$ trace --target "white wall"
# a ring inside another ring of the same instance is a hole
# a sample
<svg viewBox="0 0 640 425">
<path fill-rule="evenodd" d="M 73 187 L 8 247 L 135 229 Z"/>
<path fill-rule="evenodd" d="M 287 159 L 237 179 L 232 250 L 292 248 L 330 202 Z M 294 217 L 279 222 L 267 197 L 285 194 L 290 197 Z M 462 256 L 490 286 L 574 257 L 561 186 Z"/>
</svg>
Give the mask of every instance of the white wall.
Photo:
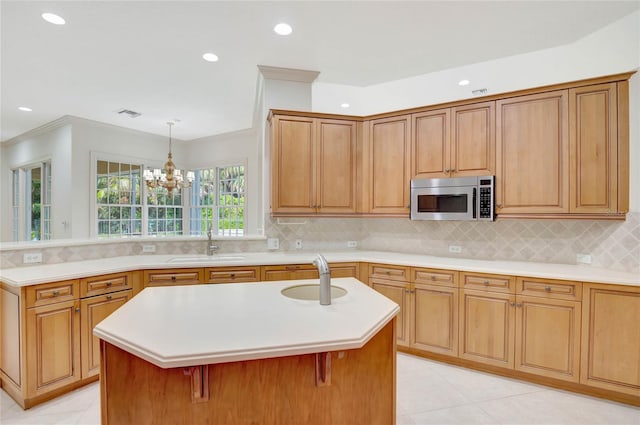
<svg viewBox="0 0 640 425">
<path fill-rule="evenodd" d="M 640 67 L 640 10 L 602 29 L 568 45 L 432 73 L 362 88 L 317 82 L 313 84 L 313 112 L 346 113 L 339 105 L 342 101 L 351 103 L 348 114 L 367 115 L 469 98 L 473 89 L 488 88 L 488 95 L 636 70 Z M 630 97 L 631 167 L 631 211 L 640 211 L 640 131 L 639 77 L 636 73 L 631 80 Z M 457 86 L 458 81 L 463 78 L 471 80 L 471 85 L 464 87 Z"/>
<path fill-rule="evenodd" d="M 67 119 L 63 118 L 26 134 L 15 140 L 1 145 L 0 180 L 0 191 L 2 195 L 0 211 L 0 241 L 12 241 L 12 215 L 11 211 L 12 197 L 12 169 L 50 159 L 52 167 L 52 185 L 51 189 L 52 203 L 52 237 L 58 239 L 71 238 L 72 207 L 71 209 L 72 180 L 69 171 L 72 165 L 71 146 L 71 128 Z"/>
</svg>

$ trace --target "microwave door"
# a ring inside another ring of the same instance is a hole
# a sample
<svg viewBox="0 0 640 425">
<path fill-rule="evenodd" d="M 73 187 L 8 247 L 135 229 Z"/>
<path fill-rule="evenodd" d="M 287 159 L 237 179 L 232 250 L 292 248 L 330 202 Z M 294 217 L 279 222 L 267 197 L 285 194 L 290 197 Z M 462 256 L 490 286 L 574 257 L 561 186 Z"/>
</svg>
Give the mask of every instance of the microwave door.
<svg viewBox="0 0 640 425">
<path fill-rule="evenodd" d="M 475 203 L 473 187 L 447 187 L 445 188 L 423 188 L 415 190 L 414 202 L 412 204 L 412 219 L 427 220 L 474 220 Z"/>
</svg>

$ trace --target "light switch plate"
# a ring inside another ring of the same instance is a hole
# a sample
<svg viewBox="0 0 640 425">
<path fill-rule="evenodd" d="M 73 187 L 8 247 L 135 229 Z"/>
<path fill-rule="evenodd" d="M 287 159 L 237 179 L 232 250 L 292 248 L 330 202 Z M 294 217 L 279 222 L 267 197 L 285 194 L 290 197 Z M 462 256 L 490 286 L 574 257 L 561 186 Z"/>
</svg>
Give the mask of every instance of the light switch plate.
<svg viewBox="0 0 640 425">
<path fill-rule="evenodd" d="M 576 262 L 579 264 L 590 264 L 592 263 L 592 259 L 591 255 L 585 254 L 577 254 L 576 257 Z"/>
<path fill-rule="evenodd" d="M 42 262 L 42 253 L 25 253 L 23 256 L 23 264 L 40 263 Z"/>
<path fill-rule="evenodd" d="M 348 240 L 347 245 L 349 248 L 353 248 L 357 247 L 358 243 L 357 241 L 349 241 Z"/>
<path fill-rule="evenodd" d="M 449 248 L 449 252 L 452 253 L 461 253 L 462 251 L 462 247 L 460 246 L 454 245 L 450 245 Z"/>
<path fill-rule="evenodd" d="M 302 249 L 303 247 L 303 243 L 302 239 L 299 239 L 295 240 L 295 248 L 298 249 Z"/>
<path fill-rule="evenodd" d="M 142 248 L 142 252 L 145 253 L 152 253 L 156 252 L 156 246 L 154 245 L 143 245 Z"/>
<path fill-rule="evenodd" d="M 277 238 L 268 238 L 267 241 L 267 248 L 270 250 L 275 250 L 279 249 L 279 239 Z"/>
</svg>

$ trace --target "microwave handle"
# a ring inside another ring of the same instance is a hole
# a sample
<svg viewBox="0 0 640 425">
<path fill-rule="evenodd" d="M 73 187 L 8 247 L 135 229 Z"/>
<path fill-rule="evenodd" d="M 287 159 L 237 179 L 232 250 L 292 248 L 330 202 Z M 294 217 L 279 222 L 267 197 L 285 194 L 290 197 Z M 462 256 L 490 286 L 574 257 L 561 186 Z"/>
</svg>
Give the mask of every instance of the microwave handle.
<svg viewBox="0 0 640 425">
<path fill-rule="evenodd" d="M 477 188 L 474 187 L 473 190 L 473 218 L 475 221 L 478 217 L 477 216 L 479 208 L 478 205 L 477 192 Z"/>
</svg>

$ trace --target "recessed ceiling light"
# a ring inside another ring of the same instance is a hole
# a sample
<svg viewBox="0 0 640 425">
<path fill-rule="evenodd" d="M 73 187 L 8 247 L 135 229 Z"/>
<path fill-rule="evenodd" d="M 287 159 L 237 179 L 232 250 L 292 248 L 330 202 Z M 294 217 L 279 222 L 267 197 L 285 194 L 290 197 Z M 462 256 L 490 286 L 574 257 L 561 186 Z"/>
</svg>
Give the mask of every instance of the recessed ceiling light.
<svg viewBox="0 0 640 425">
<path fill-rule="evenodd" d="M 218 56 L 213 53 L 206 53 L 202 56 L 205 61 L 212 62 L 216 62 L 219 60 Z"/>
<path fill-rule="evenodd" d="M 466 79 L 462 79 L 464 80 L 460 80 L 458 84 L 460 86 L 465 86 L 471 83 L 470 82 L 470 81 Z"/>
<path fill-rule="evenodd" d="M 292 28 L 289 24 L 283 23 L 278 23 L 274 28 L 274 32 L 275 32 L 280 35 L 288 35 L 292 33 Z"/>
<path fill-rule="evenodd" d="M 348 103 L 342 103 L 340 106 L 343 108 L 349 108 L 350 106 L 350 104 Z"/>
<path fill-rule="evenodd" d="M 58 15 L 51 13 L 44 13 L 41 15 L 44 20 L 50 23 L 57 25 L 64 25 L 66 22 L 64 18 L 63 18 Z"/>
<path fill-rule="evenodd" d="M 31 108 L 23 106 L 21 106 L 17 108 L 21 111 L 27 112 L 31 112 L 32 110 Z"/>
</svg>

